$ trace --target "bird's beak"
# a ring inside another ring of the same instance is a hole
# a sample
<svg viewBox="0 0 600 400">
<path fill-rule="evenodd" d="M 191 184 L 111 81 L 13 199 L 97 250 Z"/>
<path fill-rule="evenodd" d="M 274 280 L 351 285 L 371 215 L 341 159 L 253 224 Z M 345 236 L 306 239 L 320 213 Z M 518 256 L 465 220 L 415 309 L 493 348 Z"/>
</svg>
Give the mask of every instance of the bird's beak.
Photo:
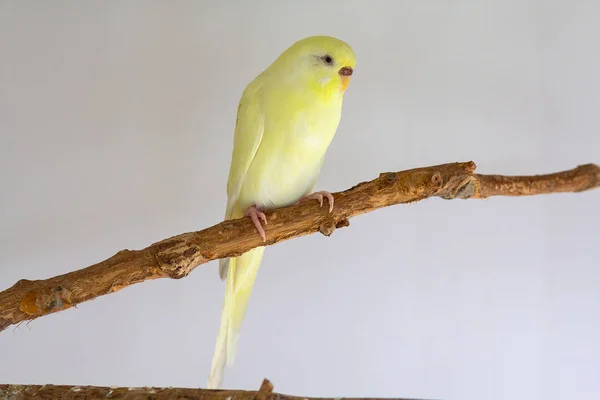
<svg viewBox="0 0 600 400">
<path fill-rule="evenodd" d="M 341 77 L 342 83 L 342 91 L 345 91 L 350 81 L 350 78 L 353 73 L 353 69 L 350 67 L 346 66 L 341 68 L 338 72 L 338 73 Z"/>
</svg>

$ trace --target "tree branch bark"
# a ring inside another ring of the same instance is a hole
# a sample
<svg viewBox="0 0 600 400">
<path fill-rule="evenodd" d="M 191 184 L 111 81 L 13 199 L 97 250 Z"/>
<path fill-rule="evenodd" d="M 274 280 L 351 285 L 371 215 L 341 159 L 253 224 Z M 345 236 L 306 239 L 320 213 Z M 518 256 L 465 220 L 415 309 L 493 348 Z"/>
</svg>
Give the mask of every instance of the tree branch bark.
<svg viewBox="0 0 600 400">
<path fill-rule="evenodd" d="M 187 399 L 210 400 L 409 400 L 405 399 L 350 398 L 310 398 L 286 395 L 273 392 L 273 385 L 266 378 L 258 391 L 232 390 L 216 390 L 185 388 L 165 388 L 141 387 L 123 388 L 87 386 L 53 385 L 0 385 L 0 400 L 7 399 L 13 400 L 32 399 L 60 399 L 64 400 L 85 399 L 105 399 L 144 400 L 148 399 L 159 400 Z"/>
<path fill-rule="evenodd" d="M 155 243 L 142 250 L 123 250 L 106 260 L 89 267 L 44 280 L 20 280 L 14 286 L 0 293 L 0 331 L 11 325 L 70 308 L 75 305 L 146 280 L 161 278 L 179 279 L 186 276 L 198 266 L 216 259 L 236 256 L 262 245 L 272 245 L 281 241 L 318 232 L 328 236 L 337 228 L 349 225 L 348 218 L 395 204 L 413 202 L 436 196 L 445 199 L 485 198 L 492 196 L 520 196 L 562 192 L 580 192 L 600 186 L 600 167 L 593 164 L 583 165 L 571 170 L 546 175 L 528 176 L 475 175 L 475 162 L 465 162 L 440 165 L 382 174 L 374 180 L 361 183 L 343 192 L 334 193 L 335 205 L 333 212 L 328 214 L 327 207 L 320 208 L 317 202 L 313 201 L 265 212 L 269 223 L 265 228 L 267 241 L 263 243 L 248 218 L 225 221 L 201 231 L 185 233 Z"/>
</svg>

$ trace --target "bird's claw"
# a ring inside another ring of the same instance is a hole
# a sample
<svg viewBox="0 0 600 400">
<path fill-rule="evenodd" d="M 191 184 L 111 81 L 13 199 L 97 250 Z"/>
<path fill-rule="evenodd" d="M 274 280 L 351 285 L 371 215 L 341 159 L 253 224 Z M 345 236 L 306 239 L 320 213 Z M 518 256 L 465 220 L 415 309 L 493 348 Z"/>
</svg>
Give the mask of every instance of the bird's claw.
<svg viewBox="0 0 600 400">
<path fill-rule="evenodd" d="M 267 219 L 264 213 L 257 209 L 255 205 L 251 205 L 253 206 L 248 207 L 244 213 L 244 216 L 249 217 L 253 223 L 264 242 L 266 242 L 266 234 L 261 224 L 261 220 L 267 226 Z"/>
<path fill-rule="evenodd" d="M 323 205 L 323 201 L 324 197 L 328 199 L 329 205 L 329 212 L 331 213 L 333 210 L 334 202 L 334 198 L 332 194 L 330 192 L 326 191 L 319 191 L 303 197 L 297 202 L 299 203 L 306 202 L 306 201 L 315 199 L 319 201 L 321 208 Z"/>
</svg>

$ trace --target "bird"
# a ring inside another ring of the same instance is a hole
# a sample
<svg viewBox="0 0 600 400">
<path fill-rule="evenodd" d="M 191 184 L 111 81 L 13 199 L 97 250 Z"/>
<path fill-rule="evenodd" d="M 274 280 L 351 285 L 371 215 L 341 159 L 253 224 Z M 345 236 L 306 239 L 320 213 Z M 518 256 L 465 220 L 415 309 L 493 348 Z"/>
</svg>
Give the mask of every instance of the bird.
<svg viewBox="0 0 600 400">
<path fill-rule="evenodd" d="M 227 190 L 226 220 L 246 217 L 250 218 L 262 240 L 266 243 L 266 234 L 262 225 L 269 225 L 264 211 L 317 199 L 322 208 L 325 198 L 329 205 L 329 213 L 334 209 L 334 198 L 329 191 L 312 192 L 323 165 L 324 158 L 341 120 L 343 98 L 355 68 L 356 58 L 353 48 L 342 40 L 331 36 L 319 35 L 300 39 L 285 50 L 245 88 L 238 104 Z M 226 282 L 220 323 L 207 386 L 210 389 L 219 389 L 222 383 L 225 366 L 233 366 L 241 327 L 265 247 L 259 246 L 237 257 L 219 260 L 219 277 Z"/>
</svg>

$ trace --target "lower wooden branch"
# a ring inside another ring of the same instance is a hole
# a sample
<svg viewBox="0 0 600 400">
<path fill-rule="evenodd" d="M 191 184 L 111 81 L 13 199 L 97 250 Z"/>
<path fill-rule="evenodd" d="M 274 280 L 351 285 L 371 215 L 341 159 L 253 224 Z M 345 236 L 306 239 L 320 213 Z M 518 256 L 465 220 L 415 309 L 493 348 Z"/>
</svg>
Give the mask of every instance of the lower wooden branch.
<svg viewBox="0 0 600 400">
<path fill-rule="evenodd" d="M 583 165 L 571 170 L 547 175 L 529 176 L 474 175 L 475 166 L 473 162 L 440 165 L 392 173 L 382 173 L 377 179 L 359 184 L 343 192 L 334 193 L 335 205 L 333 212 L 328 213 L 327 207 L 320 208 L 317 201 L 310 202 L 265 212 L 269 223 L 265 229 L 268 241 L 263 243 L 248 218 L 225 221 L 201 231 L 185 233 L 157 242 L 142 250 L 122 250 L 112 257 L 89 267 L 44 280 L 20 280 L 12 287 L 0 293 L 0 331 L 13 324 L 33 319 L 69 308 L 75 305 L 146 280 L 161 278 L 183 278 L 198 266 L 216 259 L 237 256 L 255 247 L 274 244 L 281 241 L 318 232 L 328 236 L 338 228 L 348 226 L 351 217 L 396 204 L 413 202 L 436 196 L 446 199 L 463 198 L 483 198 L 493 196 L 518 196 L 562 192 L 579 192 L 600 186 L 600 167 L 592 164 Z"/>
<path fill-rule="evenodd" d="M 258 391 L 193 389 L 189 388 L 164 388 L 142 387 L 121 388 L 111 387 L 83 386 L 55 385 L 0 385 L 0 399 L 20 400 L 25 399 L 62 399 L 66 400 L 83 399 L 111 399 L 140 400 L 144 399 L 162 400 L 185 399 L 212 400 L 385 400 L 374 398 L 346 398 L 338 397 L 334 399 L 298 397 L 273 392 L 273 385 L 266 378 Z M 409 400 L 400 398 L 387 400 Z"/>
</svg>

